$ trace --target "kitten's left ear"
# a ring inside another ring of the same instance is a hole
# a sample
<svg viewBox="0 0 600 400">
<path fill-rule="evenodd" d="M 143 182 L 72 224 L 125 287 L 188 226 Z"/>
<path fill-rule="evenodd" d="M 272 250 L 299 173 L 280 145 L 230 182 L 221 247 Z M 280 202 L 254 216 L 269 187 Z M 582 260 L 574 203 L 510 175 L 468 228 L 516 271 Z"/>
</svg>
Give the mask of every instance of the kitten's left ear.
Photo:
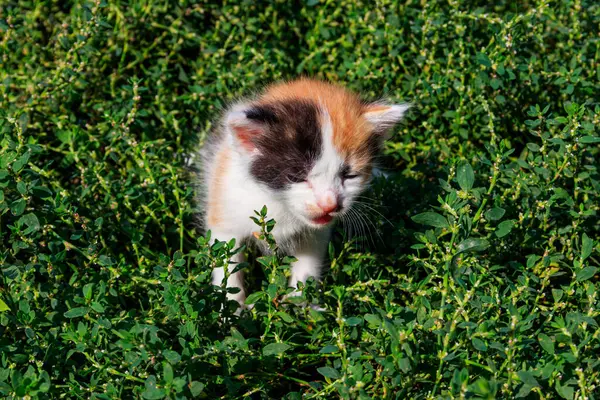
<svg viewBox="0 0 600 400">
<path fill-rule="evenodd" d="M 373 125 L 375 132 L 383 135 L 387 134 L 389 130 L 399 122 L 400 122 L 410 107 L 410 104 L 397 104 L 375 103 L 371 103 L 363 106 L 363 116 Z"/>
</svg>

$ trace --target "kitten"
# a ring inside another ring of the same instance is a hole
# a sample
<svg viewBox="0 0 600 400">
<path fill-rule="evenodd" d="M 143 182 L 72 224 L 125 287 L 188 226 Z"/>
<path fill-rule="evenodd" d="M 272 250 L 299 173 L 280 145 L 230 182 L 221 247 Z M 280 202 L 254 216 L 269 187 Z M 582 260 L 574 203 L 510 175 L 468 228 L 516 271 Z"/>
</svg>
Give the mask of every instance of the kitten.
<svg viewBox="0 0 600 400">
<path fill-rule="evenodd" d="M 295 288 L 310 277 L 319 279 L 334 220 L 348 211 L 356 196 L 365 189 L 372 176 L 373 160 L 380 149 L 386 134 L 403 117 L 409 105 L 392 105 L 381 102 L 365 103 L 355 94 L 341 87 L 321 81 L 309 79 L 300 80 L 272 85 L 256 98 L 235 104 L 226 111 L 221 123 L 205 145 L 202 156 L 202 198 L 205 227 L 212 232 L 212 238 L 227 241 L 235 237 L 237 246 L 254 239 L 253 232 L 259 229 L 249 217 L 266 205 L 269 217 L 276 220 L 273 234 L 279 246 L 285 253 L 294 255 L 297 259 L 292 268 L 289 286 Z M 242 271 L 230 274 L 226 286 L 240 288 L 239 293 L 227 295 L 243 307 L 246 296 Z M 221 285 L 225 275 L 222 267 L 213 271 L 213 285 Z M 237 253 L 229 267 L 231 271 L 237 262 L 243 262 L 243 254 Z"/>
</svg>

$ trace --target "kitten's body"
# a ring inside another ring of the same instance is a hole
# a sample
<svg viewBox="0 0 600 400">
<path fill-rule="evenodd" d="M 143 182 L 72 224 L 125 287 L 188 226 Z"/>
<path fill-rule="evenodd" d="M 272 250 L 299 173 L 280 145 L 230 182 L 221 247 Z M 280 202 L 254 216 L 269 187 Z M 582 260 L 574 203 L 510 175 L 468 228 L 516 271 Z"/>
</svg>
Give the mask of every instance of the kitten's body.
<svg viewBox="0 0 600 400">
<path fill-rule="evenodd" d="M 206 230 L 211 230 L 213 238 L 227 241 L 234 237 L 238 245 L 254 238 L 253 233 L 259 229 L 249 217 L 266 204 L 269 216 L 277 221 L 272 233 L 283 251 L 299 259 L 292 267 L 291 288 L 311 277 L 319 278 L 333 220 L 347 211 L 355 198 L 367 185 L 371 177 L 372 161 L 382 143 L 384 133 L 399 120 L 407 109 L 405 105 L 368 104 L 361 102 L 356 95 L 340 87 L 314 80 L 302 79 L 295 81 L 271 86 L 260 96 L 247 102 L 236 104 L 227 111 L 220 126 L 203 149 L 202 181 L 203 185 L 201 200 L 203 204 Z M 230 296 L 242 305 L 246 296 L 241 273 L 231 274 L 226 286 L 240 288 L 241 292 Z M 223 268 L 213 271 L 213 284 L 220 285 L 224 277 Z M 242 255 L 238 254 L 231 264 L 242 262 Z"/>
</svg>

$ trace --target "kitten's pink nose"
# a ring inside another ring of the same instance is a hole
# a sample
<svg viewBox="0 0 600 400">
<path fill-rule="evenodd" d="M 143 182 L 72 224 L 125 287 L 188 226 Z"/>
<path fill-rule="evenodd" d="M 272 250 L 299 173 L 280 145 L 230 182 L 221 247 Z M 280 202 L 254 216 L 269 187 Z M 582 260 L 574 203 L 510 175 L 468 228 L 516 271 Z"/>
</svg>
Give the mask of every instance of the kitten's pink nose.
<svg viewBox="0 0 600 400">
<path fill-rule="evenodd" d="M 323 195 L 317 198 L 317 205 L 322 209 L 325 214 L 328 214 L 337 210 L 338 208 L 337 195 L 331 190 L 327 190 Z"/>
</svg>

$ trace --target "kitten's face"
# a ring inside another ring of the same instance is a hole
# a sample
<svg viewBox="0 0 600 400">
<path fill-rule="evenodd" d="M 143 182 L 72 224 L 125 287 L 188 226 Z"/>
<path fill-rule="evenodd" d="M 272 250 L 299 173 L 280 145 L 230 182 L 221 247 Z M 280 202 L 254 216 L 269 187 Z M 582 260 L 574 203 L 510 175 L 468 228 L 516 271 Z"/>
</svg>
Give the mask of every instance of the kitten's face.
<svg viewBox="0 0 600 400">
<path fill-rule="evenodd" d="M 227 124 L 235 139 L 241 153 L 246 156 L 250 175 L 269 189 L 273 195 L 285 204 L 290 212 L 305 225 L 316 228 L 328 225 L 337 217 L 347 212 L 370 180 L 373 160 L 383 141 L 383 134 L 401 118 L 408 107 L 403 105 L 364 104 L 353 94 L 339 87 L 316 81 L 303 80 L 274 86 L 256 102 L 234 108 L 227 117 Z"/>
</svg>

